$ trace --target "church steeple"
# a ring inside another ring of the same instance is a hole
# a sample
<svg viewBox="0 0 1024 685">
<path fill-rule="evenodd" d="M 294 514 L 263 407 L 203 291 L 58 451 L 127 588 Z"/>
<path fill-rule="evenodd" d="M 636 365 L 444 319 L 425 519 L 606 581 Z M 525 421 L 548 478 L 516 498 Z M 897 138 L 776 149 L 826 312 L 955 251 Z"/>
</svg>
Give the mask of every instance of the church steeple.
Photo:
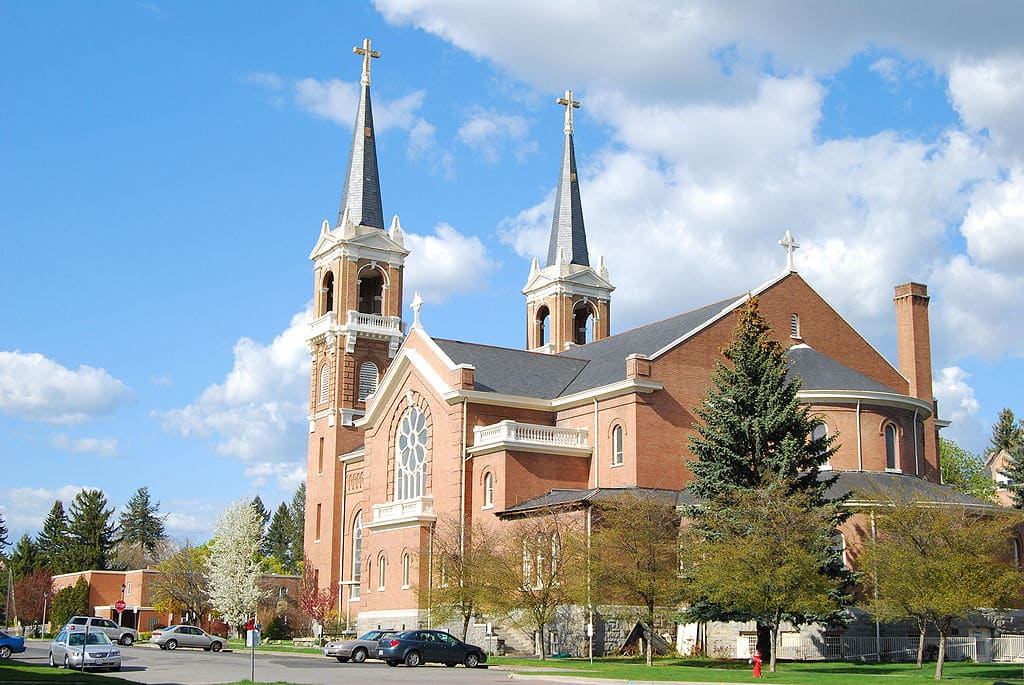
<svg viewBox="0 0 1024 685">
<path fill-rule="evenodd" d="M 580 107 L 580 103 L 574 100 L 572 91 L 566 90 L 564 98 L 558 98 L 557 103 L 566 107 L 563 154 L 556 194 L 546 266 L 542 270 L 534 259 L 527 284 L 522 291 L 527 298 L 527 348 L 534 351 L 553 353 L 608 337 L 610 333 L 610 294 L 615 288 L 609 281 L 603 258 L 599 260 L 598 271 L 590 266 L 576 166 L 573 138 L 573 109 Z"/>
<path fill-rule="evenodd" d="M 363 56 L 360 99 L 357 110 L 346 177 L 336 226 L 342 226 L 347 212 L 349 221 L 354 225 L 361 225 L 384 230 L 384 217 L 382 207 L 378 167 L 374 136 L 372 109 L 370 94 L 370 58 L 379 58 L 382 53 L 371 49 L 371 41 L 367 37 L 361 47 L 354 47 L 352 52 Z"/>
<path fill-rule="evenodd" d="M 580 103 L 574 100 L 572 90 L 566 90 L 564 98 L 557 99 L 557 103 L 566 106 L 562 162 L 557 186 L 546 266 L 551 266 L 559 262 L 589 266 L 589 259 L 577 173 L 573 139 L 573 108 L 580 108 Z"/>
</svg>

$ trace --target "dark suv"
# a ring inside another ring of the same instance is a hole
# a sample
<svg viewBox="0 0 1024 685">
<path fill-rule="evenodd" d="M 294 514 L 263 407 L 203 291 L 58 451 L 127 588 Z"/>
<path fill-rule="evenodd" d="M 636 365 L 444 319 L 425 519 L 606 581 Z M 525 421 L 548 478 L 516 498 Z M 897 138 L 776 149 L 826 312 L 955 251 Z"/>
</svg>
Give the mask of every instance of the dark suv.
<svg viewBox="0 0 1024 685">
<path fill-rule="evenodd" d="M 480 647 L 465 643 L 446 632 L 434 630 L 413 630 L 399 633 L 382 638 L 377 645 L 377 658 L 385 660 L 390 667 L 404 662 L 408 666 L 413 667 L 425 663 L 443 663 L 450 668 L 462 663 L 468 668 L 475 668 L 486 662 L 486 655 Z"/>
</svg>

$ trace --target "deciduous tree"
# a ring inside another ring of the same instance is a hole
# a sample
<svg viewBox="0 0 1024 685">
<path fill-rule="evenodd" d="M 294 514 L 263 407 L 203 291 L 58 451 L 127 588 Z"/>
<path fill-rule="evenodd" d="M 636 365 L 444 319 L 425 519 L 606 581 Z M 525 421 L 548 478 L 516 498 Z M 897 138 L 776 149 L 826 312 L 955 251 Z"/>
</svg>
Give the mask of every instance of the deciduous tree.
<svg viewBox="0 0 1024 685">
<path fill-rule="evenodd" d="M 955 442 L 940 437 L 940 459 L 942 478 L 943 483 L 952 487 L 960 492 L 967 494 L 982 500 L 992 500 L 996 490 L 996 484 L 985 470 L 982 458 L 958 446 Z"/>
<path fill-rule="evenodd" d="M 740 490 L 709 502 L 702 513 L 702 527 L 689 527 L 683 547 L 683 562 L 692 598 L 708 600 L 725 615 L 745 617 L 768 629 L 770 635 L 769 670 L 775 672 L 780 623 L 795 617 L 825 616 L 841 609 L 846 578 L 830 573 L 823 560 L 834 556 L 834 513 L 827 508 L 814 505 L 814 493 L 789 490 L 788 482 L 781 480 L 763 487 Z"/>
<path fill-rule="evenodd" d="M 336 607 L 338 599 L 338 589 L 336 585 L 320 588 L 318 571 L 304 559 L 300 588 L 300 607 L 304 614 L 321 627 L 320 637 L 322 641 L 322 628 L 325 624 L 327 615 Z"/>
<path fill-rule="evenodd" d="M 550 512 L 513 521 L 493 539 L 493 552 L 484 578 L 492 608 L 508 617 L 513 623 L 534 634 L 536 652 L 543 659 L 545 655 L 544 640 L 546 625 L 552 621 L 559 607 L 583 603 L 586 599 L 586 547 L 581 518 L 575 513 Z"/>
<path fill-rule="evenodd" d="M 648 490 L 628 490 L 610 499 L 596 502 L 591 543 L 591 576 L 592 598 L 603 603 L 643 607 L 641 618 L 652 631 L 658 609 L 677 606 L 685 585 L 680 573 L 678 549 L 680 520 L 675 508 L 675 494 Z M 647 665 L 653 665 L 653 647 L 649 636 L 645 641 Z"/>
<path fill-rule="evenodd" d="M 475 614 L 488 604 L 489 589 L 486 580 L 486 573 L 491 564 L 493 533 L 481 525 L 469 526 L 464 535 L 457 517 L 443 517 L 438 520 L 432 540 L 430 558 L 420 558 L 420 563 L 430 566 L 429 572 L 430 582 L 425 586 L 417 586 L 417 591 L 422 603 L 429 606 L 433 617 L 440 623 L 456 617 L 461 625 L 461 638 L 466 639 L 470 622 Z"/>
<path fill-rule="evenodd" d="M 1017 601 L 1024 587 L 1021 574 L 1012 562 L 1010 543 L 1012 528 L 1022 520 L 996 507 L 975 508 L 952 503 L 936 504 L 915 499 L 907 500 L 883 493 L 873 508 L 876 536 L 863 541 L 861 564 L 870 584 L 877 589 L 877 596 L 870 598 L 869 609 L 881 620 L 908 619 L 931 622 L 939 631 L 939 649 L 935 678 L 942 679 L 946 642 L 952 623 L 978 607 L 1007 608 Z"/>
<path fill-rule="evenodd" d="M 210 599 L 215 609 L 222 614 L 228 623 L 238 625 L 254 614 L 258 603 L 264 593 L 260 586 L 260 549 L 262 530 L 262 522 L 259 514 L 251 502 L 239 501 L 230 505 L 217 520 L 214 527 L 214 537 L 210 544 L 209 569 Z"/>
<path fill-rule="evenodd" d="M 155 609 L 162 612 L 172 612 L 183 616 L 185 622 L 197 623 L 212 608 L 208 576 L 208 564 L 209 550 L 204 547 L 194 547 L 187 540 L 180 548 L 157 566 L 160 573 L 153 576 L 151 582 L 152 600 Z"/>
<path fill-rule="evenodd" d="M 37 568 L 15 582 L 14 589 L 15 602 L 19 621 L 23 624 L 38 624 L 43 622 L 44 596 L 48 602 L 53 593 L 50 570 L 46 568 Z"/>
</svg>

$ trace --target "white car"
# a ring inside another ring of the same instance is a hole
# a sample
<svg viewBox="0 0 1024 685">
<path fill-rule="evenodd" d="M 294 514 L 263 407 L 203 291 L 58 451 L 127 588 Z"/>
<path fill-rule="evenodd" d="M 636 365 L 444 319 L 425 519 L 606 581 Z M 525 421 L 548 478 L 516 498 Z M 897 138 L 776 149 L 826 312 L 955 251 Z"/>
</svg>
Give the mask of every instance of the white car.
<svg viewBox="0 0 1024 685">
<path fill-rule="evenodd" d="M 73 616 L 63 628 L 70 633 L 99 632 L 103 633 L 112 641 L 128 647 L 140 638 L 136 629 L 124 626 L 119 626 L 111 620 L 99 617 Z"/>
<path fill-rule="evenodd" d="M 199 628 L 187 625 L 174 625 L 154 630 L 151 635 L 150 642 L 158 645 L 161 649 L 174 650 L 179 647 L 194 647 L 201 648 L 207 651 L 219 652 L 225 647 L 225 640 L 217 636 L 211 635 Z"/>
<path fill-rule="evenodd" d="M 85 631 L 69 632 L 63 629 L 49 646 L 49 665 L 53 667 L 78 668 L 84 671 L 88 668 L 105 668 L 115 672 L 121 670 L 121 652 L 103 632 L 89 632 L 87 639 Z"/>
</svg>

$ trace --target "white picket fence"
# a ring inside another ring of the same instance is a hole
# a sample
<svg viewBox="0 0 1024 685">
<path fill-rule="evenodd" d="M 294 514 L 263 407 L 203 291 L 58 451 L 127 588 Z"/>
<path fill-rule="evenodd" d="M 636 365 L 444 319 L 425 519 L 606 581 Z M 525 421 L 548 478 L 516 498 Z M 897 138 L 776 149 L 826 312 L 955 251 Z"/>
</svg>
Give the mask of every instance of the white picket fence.
<svg viewBox="0 0 1024 685">
<path fill-rule="evenodd" d="M 779 658 L 797 660 L 853 660 L 895 662 L 916 661 L 918 637 L 865 637 L 813 636 L 798 634 L 784 634 L 780 636 Z M 946 647 L 946 658 L 953 661 L 969 660 L 979 662 L 1005 662 L 1024 663 L 1024 636 L 1006 636 L 997 638 L 948 637 Z M 756 637 L 751 635 L 743 635 L 737 639 L 737 658 L 748 658 L 753 653 Z M 938 638 L 930 636 L 926 638 L 926 655 L 933 659 L 938 647 Z"/>
</svg>

